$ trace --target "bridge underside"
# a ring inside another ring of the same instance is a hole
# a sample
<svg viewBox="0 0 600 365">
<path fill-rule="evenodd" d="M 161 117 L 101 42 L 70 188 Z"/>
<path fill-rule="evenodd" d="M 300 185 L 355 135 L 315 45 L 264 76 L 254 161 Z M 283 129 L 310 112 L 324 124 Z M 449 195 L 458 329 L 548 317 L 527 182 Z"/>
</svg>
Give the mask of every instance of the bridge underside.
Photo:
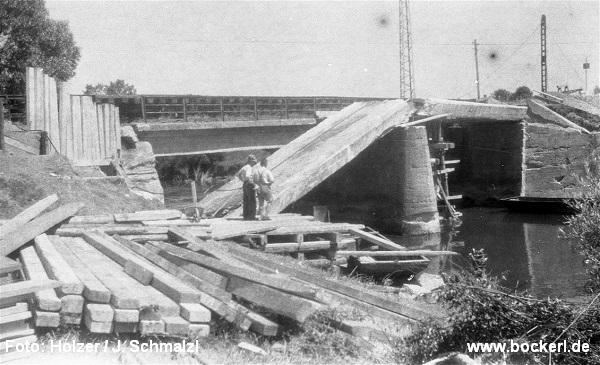
<svg viewBox="0 0 600 365">
<path fill-rule="evenodd" d="M 192 123 L 187 122 L 165 123 L 139 123 L 135 125 L 136 132 L 140 140 L 151 142 L 156 157 L 217 153 L 264 149 L 277 149 L 298 137 L 316 124 L 316 119 L 308 118 L 309 119 L 286 120 L 240 121 Z"/>
</svg>

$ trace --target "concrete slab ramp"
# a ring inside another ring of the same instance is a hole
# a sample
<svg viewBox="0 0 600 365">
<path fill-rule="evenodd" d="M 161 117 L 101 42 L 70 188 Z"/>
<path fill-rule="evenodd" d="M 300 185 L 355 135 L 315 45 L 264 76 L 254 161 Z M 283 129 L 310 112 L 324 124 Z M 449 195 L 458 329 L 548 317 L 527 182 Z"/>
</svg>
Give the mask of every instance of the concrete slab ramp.
<svg viewBox="0 0 600 365">
<path fill-rule="evenodd" d="M 268 158 L 269 167 L 276 178 L 273 187 L 274 200 L 271 208 L 272 213 L 280 212 L 289 205 L 302 197 L 357 156 L 361 152 L 375 141 L 396 127 L 408 122 L 415 110 L 413 105 L 402 100 L 385 100 L 387 101 L 357 102 L 336 113 L 280 149 Z M 239 215 L 242 198 L 242 183 L 235 179 L 201 199 L 200 204 L 209 215 Z"/>
</svg>

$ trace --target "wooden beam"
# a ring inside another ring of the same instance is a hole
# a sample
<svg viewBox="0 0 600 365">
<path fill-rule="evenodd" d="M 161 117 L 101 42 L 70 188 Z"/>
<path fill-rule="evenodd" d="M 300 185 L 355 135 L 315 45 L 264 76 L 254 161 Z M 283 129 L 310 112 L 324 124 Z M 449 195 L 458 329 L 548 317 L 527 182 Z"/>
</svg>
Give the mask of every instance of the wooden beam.
<svg viewBox="0 0 600 365">
<path fill-rule="evenodd" d="M 181 218 L 182 214 L 179 210 L 172 209 L 170 210 L 158 210 L 142 211 L 138 211 L 134 213 L 128 213 L 114 214 L 114 219 L 117 223 L 130 222 L 137 222 L 154 220 L 177 219 Z"/>
<path fill-rule="evenodd" d="M 16 216 L 4 223 L 0 227 L 0 238 L 8 232 L 12 231 L 33 219 L 43 212 L 45 210 L 58 201 L 58 197 L 55 193 L 35 203 L 27 208 Z"/>
<path fill-rule="evenodd" d="M 12 283 L 2 285 L 2 294 L 0 297 L 0 306 L 3 306 L 21 301 L 31 296 L 36 292 L 47 289 L 52 289 L 61 286 L 59 282 L 52 280 L 26 280 L 23 281 Z"/>
<path fill-rule="evenodd" d="M 388 250 L 397 251 L 401 251 L 406 250 L 406 247 L 395 243 L 392 241 L 358 229 L 350 229 L 350 232 L 369 242 L 370 242 L 384 249 Z"/>
<path fill-rule="evenodd" d="M 319 303 L 284 293 L 266 286 L 257 284 L 253 282 L 239 278 L 231 278 L 227 289 L 235 296 L 246 300 L 272 312 L 292 319 L 302 323 L 311 315 L 324 307 Z"/>
<path fill-rule="evenodd" d="M 21 263 L 3 256 L 0 256 L 0 275 L 4 275 L 21 269 L 22 266 Z"/>
<path fill-rule="evenodd" d="M 117 234 L 122 236 L 125 235 L 153 235 L 162 234 L 166 235 L 169 228 L 160 226 L 156 227 L 150 227 L 127 225 L 94 225 L 93 227 L 79 226 L 66 226 L 64 225 L 56 230 L 56 235 L 68 237 L 75 237 L 82 236 L 87 231 L 91 229 L 101 231 L 109 235 L 113 235 Z"/>
<path fill-rule="evenodd" d="M 266 244 L 263 251 L 271 253 L 292 252 L 302 252 L 323 250 L 327 250 L 331 248 L 331 241 L 306 241 L 299 243 L 295 242 L 291 243 L 282 243 Z"/>
<path fill-rule="evenodd" d="M 80 295 L 82 294 L 84 286 L 70 266 L 66 262 L 62 256 L 58 253 L 46 234 L 41 234 L 35 238 L 35 245 L 36 251 L 46 270 L 50 278 L 60 281 L 61 285 L 59 289 L 61 296 L 69 294 Z"/>
<path fill-rule="evenodd" d="M 34 247 L 30 246 L 19 251 L 21 261 L 24 266 L 24 270 L 26 277 L 30 280 L 39 281 L 50 280 L 45 270 L 40 259 L 35 251 Z M 37 308 L 44 311 L 58 312 L 61 308 L 61 301 L 57 296 L 53 289 L 47 289 L 35 292 L 35 300 L 37 304 Z"/>
<path fill-rule="evenodd" d="M 104 286 L 100 280 L 92 273 L 88 267 L 88 263 L 82 262 L 71 250 L 69 246 L 72 238 L 62 238 L 55 236 L 49 236 L 49 238 L 58 252 L 60 253 L 67 263 L 75 272 L 78 277 L 84 285 L 83 296 L 89 301 L 96 303 L 110 303 L 111 294 L 110 290 Z"/>
<path fill-rule="evenodd" d="M 316 295 L 313 288 L 303 284 L 296 283 L 287 278 L 280 275 L 270 275 L 253 271 L 227 264 L 225 261 L 221 261 L 184 249 L 168 244 L 155 242 L 164 252 L 160 253 L 168 256 L 175 256 L 197 264 L 226 276 L 230 278 L 235 277 L 257 283 L 295 295 L 310 299 L 314 299 Z"/>
<path fill-rule="evenodd" d="M 425 250 L 399 250 L 397 251 L 337 251 L 335 255 L 342 257 L 356 256 L 357 257 L 367 256 L 372 257 L 398 257 L 421 256 L 444 256 L 461 255 L 457 252 L 449 251 Z"/>
<path fill-rule="evenodd" d="M 38 217 L 23 225 L 21 229 L 9 233 L 1 237 L 0 238 L 0 256 L 6 256 L 37 236 L 45 232 L 54 226 L 74 215 L 85 205 L 82 203 L 70 203 L 59 207 Z"/>
</svg>

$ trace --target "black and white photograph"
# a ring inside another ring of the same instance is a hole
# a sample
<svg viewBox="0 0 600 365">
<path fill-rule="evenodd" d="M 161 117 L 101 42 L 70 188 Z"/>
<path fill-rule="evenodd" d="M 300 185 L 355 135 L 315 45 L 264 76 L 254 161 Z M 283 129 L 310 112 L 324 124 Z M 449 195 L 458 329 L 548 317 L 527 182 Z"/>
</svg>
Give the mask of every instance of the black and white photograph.
<svg viewBox="0 0 600 365">
<path fill-rule="evenodd" d="M 518 365 L 600 365 L 600 1 L 579 0 L 0 0 L 0 365 L 166 365 L 277 364 Z"/>
</svg>

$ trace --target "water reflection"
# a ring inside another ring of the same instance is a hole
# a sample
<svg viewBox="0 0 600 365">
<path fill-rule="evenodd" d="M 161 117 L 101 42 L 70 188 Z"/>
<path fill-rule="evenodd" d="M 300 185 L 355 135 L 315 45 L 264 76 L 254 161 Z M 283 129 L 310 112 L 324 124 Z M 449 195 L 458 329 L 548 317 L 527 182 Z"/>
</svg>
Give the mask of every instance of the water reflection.
<svg viewBox="0 0 600 365">
<path fill-rule="evenodd" d="M 582 257 L 576 249 L 576 243 L 560 235 L 564 219 L 560 215 L 526 214 L 513 213 L 502 209 L 479 208 L 463 209 L 463 225 L 455 232 L 444 232 L 443 234 L 414 240 L 404 237 L 395 237 L 396 241 L 412 248 L 417 247 L 447 249 L 459 252 L 465 255 L 473 248 L 484 248 L 489 256 L 488 267 L 491 272 L 505 279 L 501 282 L 505 287 L 527 290 L 536 297 L 556 297 L 571 298 L 582 294 L 586 276 Z M 427 271 L 433 272 L 450 271 L 463 264 L 463 258 L 443 258 L 433 260 Z"/>
</svg>

